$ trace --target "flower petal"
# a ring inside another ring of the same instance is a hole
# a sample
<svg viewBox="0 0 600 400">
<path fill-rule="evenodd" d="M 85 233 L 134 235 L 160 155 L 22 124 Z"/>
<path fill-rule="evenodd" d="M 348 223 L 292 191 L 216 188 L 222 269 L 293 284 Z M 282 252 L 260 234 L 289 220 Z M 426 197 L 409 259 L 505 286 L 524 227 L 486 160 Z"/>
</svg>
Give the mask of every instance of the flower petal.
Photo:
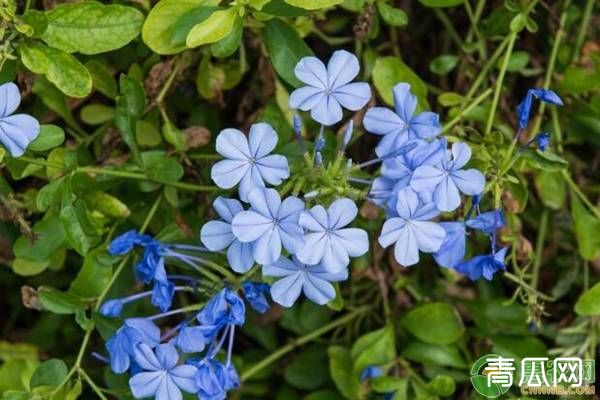
<svg viewBox="0 0 600 400">
<path fill-rule="evenodd" d="M 182 394 L 180 390 L 170 376 L 167 374 L 165 378 L 162 381 L 158 388 L 155 399 L 176 400 L 182 400 Z"/>
<path fill-rule="evenodd" d="M 0 119 L 14 113 L 18 107 L 20 103 L 21 99 L 19 88 L 15 84 L 11 82 L 7 82 L 7 83 L 0 85 Z"/>
<path fill-rule="evenodd" d="M 437 251 L 441 246 L 446 235 L 445 230 L 437 223 L 429 221 L 412 221 L 413 229 L 419 250 L 423 252 L 428 252 L 428 253 Z"/>
<path fill-rule="evenodd" d="M 304 228 L 311 231 L 325 231 L 328 227 L 328 216 L 327 212 L 324 207 L 320 205 L 317 205 L 306 211 L 301 211 L 299 218 L 299 224 Z"/>
<path fill-rule="evenodd" d="M 281 184 L 283 180 L 288 178 L 290 175 L 287 158 L 281 155 L 270 155 L 257 160 L 256 165 L 263 179 L 270 184 L 275 185 Z"/>
<path fill-rule="evenodd" d="M 262 270 L 263 276 L 271 276 L 278 277 L 287 276 L 295 273 L 299 270 L 300 266 L 298 260 L 294 259 L 293 261 L 285 257 L 281 257 L 273 263 L 263 266 Z"/>
<path fill-rule="evenodd" d="M 433 255 L 436 262 L 442 267 L 451 268 L 463 261 L 465 255 L 466 245 L 465 225 L 461 222 L 441 222 L 439 225 L 445 230 L 446 236 L 440 248 Z"/>
<path fill-rule="evenodd" d="M 249 210 L 241 212 L 235 216 L 232 222 L 232 231 L 236 238 L 242 242 L 252 242 L 256 240 L 260 237 L 266 234 L 269 230 L 273 228 L 273 220 L 264 216 L 256 211 Z"/>
<path fill-rule="evenodd" d="M 369 248 L 368 234 L 365 230 L 357 228 L 347 228 L 336 230 L 333 235 L 334 241 L 334 246 L 341 245 L 351 257 L 358 257 L 366 253 Z"/>
<path fill-rule="evenodd" d="M 216 142 L 216 151 L 223 156 L 230 159 L 241 160 L 247 160 L 251 158 L 251 154 L 249 148 L 248 141 L 245 135 L 240 130 L 228 128 L 221 131 L 217 137 Z"/>
<path fill-rule="evenodd" d="M 250 129 L 248 142 L 249 144 L 250 154 L 257 160 L 264 157 L 274 149 L 278 141 L 278 137 L 276 132 L 268 123 L 260 122 L 252 125 Z"/>
<path fill-rule="evenodd" d="M 283 247 L 291 254 L 295 254 L 303 248 L 305 243 L 304 236 L 304 232 L 302 228 L 296 223 L 280 222 L 279 227 L 279 232 Z"/>
<path fill-rule="evenodd" d="M 139 372 L 129 379 L 129 386 L 134 396 L 139 399 L 150 397 L 154 397 L 162 383 L 167 377 L 165 371 L 155 371 L 151 372 Z"/>
<path fill-rule="evenodd" d="M 299 109 L 303 111 L 307 111 L 315 107 L 322 99 L 326 95 L 324 89 L 316 87 L 310 86 L 306 86 L 295 90 L 290 94 L 289 103 L 290 108 L 295 109 Z"/>
<path fill-rule="evenodd" d="M 471 148 L 465 143 L 460 142 L 452 144 L 452 154 L 453 158 L 452 169 L 455 170 L 461 169 L 470 160 L 471 156 Z"/>
<path fill-rule="evenodd" d="M 325 280 L 313 275 L 307 272 L 302 286 L 303 291 L 307 298 L 308 298 L 315 303 L 320 305 L 324 305 L 334 299 L 336 295 L 335 289 L 331 283 Z"/>
<path fill-rule="evenodd" d="M 371 90 L 369 85 L 364 82 L 354 82 L 336 88 L 332 93 L 336 100 L 345 108 L 352 111 L 357 111 L 364 107 L 367 104 L 371 97 Z"/>
<path fill-rule="evenodd" d="M 326 94 L 316 106 L 311 109 L 311 117 L 316 121 L 326 126 L 332 125 L 338 122 L 343 118 L 342 109 L 335 97 Z"/>
<path fill-rule="evenodd" d="M 394 253 L 396 261 L 403 266 L 410 266 L 416 264 L 419 260 L 419 251 L 416 236 L 411 226 L 407 225 L 404 229 L 400 230 L 400 234 L 394 248 Z"/>
<path fill-rule="evenodd" d="M 154 371 L 163 370 L 162 366 L 152 349 L 148 345 L 144 343 L 138 343 L 133 350 L 134 354 L 134 358 L 136 362 L 139 366 L 145 370 Z"/>
<path fill-rule="evenodd" d="M 238 273 L 244 273 L 248 271 L 248 270 L 254 265 L 252 243 L 243 243 L 238 240 L 234 240 L 231 244 L 227 251 L 227 258 L 230 265 L 233 270 Z"/>
<path fill-rule="evenodd" d="M 407 124 L 399 118 L 400 117 L 391 110 L 381 107 L 374 107 L 367 111 L 363 120 L 363 126 L 369 133 L 381 135 L 400 134 L 407 129 Z"/>
<path fill-rule="evenodd" d="M 327 71 L 325 66 L 317 57 L 303 57 L 295 67 L 294 71 L 297 78 L 304 83 L 311 86 L 325 90 L 327 87 Z"/>
<path fill-rule="evenodd" d="M 347 225 L 353 221 L 356 217 L 358 213 L 358 209 L 355 203 L 351 200 L 347 198 L 342 198 L 334 201 L 330 206 L 327 211 L 328 217 L 328 225 L 329 229 L 335 230 L 343 227 Z"/>
<path fill-rule="evenodd" d="M 398 197 L 396 205 L 396 210 L 399 216 L 407 219 L 411 219 L 415 214 L 419 208 L 419 199 L 416 193 L 409 187 L 400 190 L 397 195 Z"/>
<path fill-rule="evenodd" d="M 313 265 L 319 263 L 322 259 L 326 250 L 330 245 L 328 236 L 323 232 L 317 232 L 313 233 L 309 233 L 304 236 L 304 246 L 296 253 L 296 257 L 304 264 Z"/>
<path fill-rule="evenodd" d="M 282 248 L 282 243 L 279 231 L 279 229 L 274 228 L 269 230 L 260 237 L 252 244 L 253 248 L 253 255 L 256 262 L 263 265 L 270 264 L 274 262 L 280 257 Z"/>
<path fill-rule="evenodd" d="M 173 344 L 166 343 L 158 345 L 155 350 L 157 358 L 163 369 L 171 369 L 178 363 L 179 355 Z"/>
<path fill-rule="evenodd" d="M 442 126 L 439 122 L 439 115 L 435 113 L 431 112 L 423 112 L 411 119 L 410 124 L 410 129 L 413 134 L 417 137 L 423 139 L 429 139 L 434 137 L 441 133 Z"/>
<path fill-rule="evenodd" d="M 347 252 L 345 248 L 337 243 L 334 237 L 330 237 L 327 242 L 328 242 L 325 247 L 325 251 L 323 257 L 320 261 L 320 265 L 328 272 L 335 273 L 346 269 L 349 263 L 349 257 Z"/>
<path fill-rule="evenodd" d="M 171 378 L 178 387 L 182 390 L 189 393 L 196 393 L 198 390 L 195 380 L 195 375 L 197 372 L 197 368 L 194 366 L 185 364 L 186 365 L 177 366 L 169 371 Z"/>
<path fill-rule="evenodd" d="M 394 105 L 396 113 L 407 125 L 411 119 L 417 106 L 417 98 L 411 93 L 410 88 L 411 90 L 410 84 L 406 83 L 398 83 L 393 87 L 393 91 Z"/>
<path fill-rule="evenodd" d="M 378 239 L 380 245 L 385 248 L 398 241 L 400 237 L 402 232 L 406 226 L 406 221 L 401 218 L 391 218 L 386 221 L 383 225 L 381 233 Z"/>
<path fill-rule="evenodd" d="M 219 216 L 225 221 L 230 223 L 235 215 L 244 210 L 242 204 L 239 200 L 235 199 L 230 199 L 218 196 L 213 203 L 213 207 L 216 211 Z"/>
<path fill-rule="evenodd" d="M 276 215 L 279 220 L 283 222 L 288 223 L 298 224 L 299 218 L 301 213 L 304 209 L 304 202 L 300 199 L 294 196 L 290 196 L 283 200 L 278 210 Z"/>
<path fill-rule="evenodd" d="M 450 176 L 453 181 L 461 192 L 468 195 L 476 195 L 482 193 L 484 189 L 485 185 L 485 177 L 479 170 L 475 169 L 469 169 L 465 170 L 453 171 Z"/>
<path fill-rule="evenodd" d="M 214 164 L 211 170 L 211 177 L 217 186 L 224 189 L 229 189 L 237 185 L 248 172 L 251 166 L 249 162 L 245 160 L 233 160 L 225 159 Z"/>
<path fill-rule="evenodd" d="M 410 186 L 417 192 L 426 191 L 432 190 L 437 187 L 444 178 L 444 171 L 429 165 L 424 165 L 419 167 L 415 170 L 413 174 L 410 182 Z"/>
<path fill-rule="evenodd" d="M 259 169 L 256 164 L 252 165 L 251 165 L 249 169 L 243 177 L 240 182 L 238 190 L 239 197 L 242 201 L 249 202 L 249 194 L 254 190 L 258 188 L 264 188 L 265 184 L 263 178 Z"/>
<path fill-rule="evenodd" d="M 12 157 L 20 157 L 25 151 L 28 145 L 38 136 L 40 129 L 39 122 L 34 118 L 25 114 L 17 114 L 1 118 L 0 119 L 0 141 L 7 149 Z"/>
<path fill-rule="evenodd" d="M 285 307 L 291 307 L 299 297 L 302 290 L 303 282 L 302 274 L 298 271 L 277 281 L 272 285 L 270 291 L 272 299 L 279 304 Z"/>
<path fill-rule="evenodd" d="M 329 61 L 327 67 L 328 87 L 331 89 L 335 89 L 350 82 L 358 75 L 360 68 L 358 58 L 353 54 L 345 50 L 339 50 L 334 52 Z"/>
<path fill-rule="evenodd" d="M 210 221 L 203 225 L 200 234 L 200 238 L 205 247 L 212 251 L 218 251 L 222 250 L 231 244 L 235 237 L 232 232 L 231 224 L 221 221 Z"/>
<path fill-rule="evenodd" d="M 281 198 L 275 189 L 270 189 L 258 188 L 251 191 L 248 196 L 248 200 L 252 207 L 252 209 L 258 212 L 264 216 L 273 219 L 277 217 L 279 209 L 281 205 Z"/>
<path fill-rule="evenodd" d="M 453 179 L 449 177 L 444 177 L 434 191 L 433 196 L 435 203 L 436 207 L 441 211 L 449 212 L 454 210 L 460 206 L 461 200 L 459 191 Z"/>
</svg>

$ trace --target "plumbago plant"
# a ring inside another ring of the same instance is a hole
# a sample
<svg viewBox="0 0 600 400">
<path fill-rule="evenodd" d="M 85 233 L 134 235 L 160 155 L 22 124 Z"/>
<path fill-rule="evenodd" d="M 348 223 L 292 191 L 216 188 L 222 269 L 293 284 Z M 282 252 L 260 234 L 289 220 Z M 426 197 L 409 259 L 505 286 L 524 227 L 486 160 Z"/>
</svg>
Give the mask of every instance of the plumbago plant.
<svg viewBox="0 0 600 400">
<path fill-rule="evenodd" d="M 471 365 L 490 352 L 511 358 L 564 356 L 597 359 L 600 328 L 600 211 L 598 207 L 598 160 L 600 101 L 600 49 L 592 37 L 595 1 L 479 0 L 292 0 L 28 1 L 0 0 L 0 289 L 1 293 L 0 396 L 1 400 L 40 399 L 350 399 L 399 399 L 479 398 L 471 383 Z M 505 395 L 521 396 L 516 387 Z"/>
</svg>

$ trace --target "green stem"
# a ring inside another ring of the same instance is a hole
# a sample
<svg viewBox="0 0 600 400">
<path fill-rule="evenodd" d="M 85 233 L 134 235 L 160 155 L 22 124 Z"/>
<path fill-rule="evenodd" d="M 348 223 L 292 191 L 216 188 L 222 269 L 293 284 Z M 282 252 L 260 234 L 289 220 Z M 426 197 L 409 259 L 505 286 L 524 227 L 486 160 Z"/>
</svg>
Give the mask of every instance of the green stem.
<svg viewBox="0 0 600 400">
<path fill-rule="evenodd" d="M 509 272 L 504 272 L 503 275 L 506 278 L 518 284 L 529 291 L 536 293 L 537 296 L 546 301 L 551 302 L 555 300 L 554 298 L 539 291 L 523 281 L 522 279 Z"/>
<path fill-rule="evenodd" d="M 494 95 L 492 100 L 492 104 L 489 112 L 487 121 L 484 133 L 486 136 L 490 134 L 492 129 L 497 107 L 502 89 L 504 79 L 508 66 L 509 61 L 514 47 L 515 42 L 518 36 L 517 32 L 511 32 L 509 36 L 509 40 L 507 49 L 505 53 L 496 84 L 495 89 Z"/>
<path fill-rule="evenodd" d="M 498 59 L 501 56 L 509 42 L 509 37 L 507 36 L 498 46 L 492 54 L 475 79 L 471 85 L 465 96 L 470 99 L 476 92 L 483 83 L 485 78 L 491 69 L 495 66 Z"/>
<path fill-rule="evenodd" d="M 595 0 L 587 0 L 579 30 L 577 35 L 576 40 L 573 51 L 574 51 L 573 55 L 574 61 L 578 61 L 580 56 L 580 51 L 586 36 L 595 2 Z"/>
<path fill-rule="evenodd" d="M 594 206 L 591 202 L 578 186 L 572 179 L 570 175 L 567 170 L 561 170 L 562 174 L 569 187 L 580 199 L 596 217 L 596 218 L 600 218 L 600 211 L 598 207 Z"/>
<path fill-rule="evenodd" d="M 261 361 L 255 364 L 241 374 L 241 380 L 246 381 L 253 376 L 291 351 L 313 340 L 330 331 L 351 321 L 358 316 L 370 310 L 371 306 L 363 306 L 316 330 L 295 340 L 272 353 Z"/>
<path fill-rule="evenodd" d="M 451 39 L 452 39 L 459 48 L 463 48 L 463 44 L 462 40 L 452 24 L 452 23 L 446 14 L 438 8 L 434 8 L 434 13 L 440 21 L 446 30 Z"/>
<path fill-rule="evenodd" d="M 83 369 L 80 369 L 79 372 L 80 374 L 88 384 L 101 400 L 108 400 L 106 396 L 104 395 L 102 391 L 89 376 Z"/>
<path fill-rule="evenodd" d="M 549 213 L 547 208 L 544 208 L 541 215 L 539 225 L 539 229 L 536 243 L 535 252 L 535 258 L 533 264 L 533 269 L 532 273 L 531 286 L 537 289 L 538 285 L 540 268 L 542 260 L 542 254 L 547 230 Z"/>
<path fill-rule="evenodd" d="M 183 65 L 183 58 L 181 57 L 174 61 L 175 65 L 172 71 L 164 85 L 155 100 L 158 105 L 162 104 L 166 95 L 172 84 L 175 78 L 181 69 Z"/>
<path fill-rule="evenodd" d="M 458 115 L 451 120 L 445 124 L 442 130 L 442 133 L 445 133 L 462 120 L 463 117 L 471 111 L 488 97 L 492 93 L 492 89 L 488 87 L 488 89 L 475 99 L 466 107 L 460 111 Z"/>
</svg>

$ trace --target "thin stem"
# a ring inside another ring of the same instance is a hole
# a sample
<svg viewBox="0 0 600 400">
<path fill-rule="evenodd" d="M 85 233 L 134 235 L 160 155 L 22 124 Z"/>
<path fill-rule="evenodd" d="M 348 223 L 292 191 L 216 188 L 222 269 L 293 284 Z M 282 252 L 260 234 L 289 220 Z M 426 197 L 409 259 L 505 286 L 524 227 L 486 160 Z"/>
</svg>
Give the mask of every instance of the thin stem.
<svg viewBox="0 0 600 400">
<path fill-rule="evenodd" d="M 532 273 L 531 286 L 537 289 L 538 285 L 540 268 L 542 260 L 542 254 L 547 230 L 549 213 L 547 208 L 544 207 L 540 218 L 539 227 L 535 250 L 535 258 L 533 262 L 533 269 Z"/>
<path fill-rule="evenodd" d="M 358 308 L 342 317 L 308 334 L 301 337 L 272 353 L 261 361 L 244 371 L 241 375 L 241 380 L 245 381 L 249 379 L 265 368 L 296 348 L 301 346 L 340 326 L 344 325 L 351 321 L 358 316 L 365 313 L 371 309 L 371 306 L 363 306 L 365 307 Z"/>
<path fill-rule="evenodd" d="M 492 94 L 492 89 L 488 88 L 479 96 L 475 99 L 466 107 L 460 111 L 458 115 L 453 118 L 453 119 L 446 123 L 442 129 L 442 133 L 446 133 L 448 131 L 463 119 L 465 115 L 472 111 L 476 107 L 481 103 L 488 97 Z"/>
<path fill-rule="evenodd" d="M 181 69 L 183 65 L 183 58 L 179 58 L 175 61 L 175 65 L 172 71 L 164 85 L 156 98 L 156 103 L 160 105 L 163 101 L 175 78 Z"/>
<path fill-rule="evenodd" d="M 578 61 L 580 56 L 580 51 L 586 36 L 595 2 L 595 0 L 587 0 L 579 30 L 577 35 L 575 44 L 573 49 L 574 53 L 573 55 L 574 61 Z"/>
<path fill-rule="evenodd" d="M 598 207 L 594 206 L 591 202 L 572 179 L 570 175 L 566 170 L 562 170 L 562 174 L 569 187 L 580 199 L 596 217 L 596 218 L 600 218 L 600 211 Z"/>
<path fill-rule="evenodd" d="M 508 66 L 509 61 L 518 35 L 517 32 L 511 32 L 509 36 L 509 40 L 508 45 L 500 70 L 496 84 L 495 89 L 494 95 L 492 100 L 492 104 L 489 112 L 485 130 L 484 133 L 486 136 L 490 134 L 492 129 L 497 107 L 502 89 L 504 79 Z"/>
<path fill-rule="evenodd" d="M 532 292 L 533 292 L 543 300 L 550 302 L 554 301 L 555 299 L 554 298 L 539 291 L 523 281 L 522 279 L 509 272 L 504 272 L 503 275 L 506 278 L 518 284 L 524 288 Z"/>
<path fill-rule="evenodd" d="M 89 376 L 83 369 L 79 369 L 80 374 L 88 384 L 91 388 L 97 395 L 100 399 L 104 400 L 108 400 L 106 396 L 102 393 L 102 391 Z"/>
<path fill-rule="evenodd" d="M 465 96 L 469 99 L 475 94 L 483 82 L 488 73 L 492 67 L 496 65 L 497 60 L 502 54 L 509 42 L 509 35 L 503 39 L 503 40 L 498 46 L 492 54 L 475 79 L 471 85 Z"/>
<path fill-rule="evenodd" d="M 451 39 L 452 39 L 459 48 L 463 48 L 463 44 L 462 40 L 446 14 L 438 8 L 433 9 L 435 15 L 440 21 L 446 30 Z"/>
</svg>

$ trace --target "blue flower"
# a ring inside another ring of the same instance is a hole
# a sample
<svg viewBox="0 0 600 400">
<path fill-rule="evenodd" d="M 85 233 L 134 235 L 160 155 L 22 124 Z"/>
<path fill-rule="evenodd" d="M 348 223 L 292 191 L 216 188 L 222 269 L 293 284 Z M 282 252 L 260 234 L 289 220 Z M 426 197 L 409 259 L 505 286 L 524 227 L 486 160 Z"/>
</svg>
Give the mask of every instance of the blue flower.
<svg viewBox="0 0 600 400">
<path fill-rule="evenodd" d="M 528 89 L 526 95 L 517 108 L 519 130 L 526 128 L 530 119 L 530 115 L 533 99 L 536 98 L 543 102 L 561 106 L 564 104 L 562 100 L 554 91 L 540 88 Z"/>
<path fill-rule="evenodd" d="M 136 363 L 144 370 L 130 377 L 129 385 L 134 396 L 139 399 L 144 398 L 153 397 L 157 400 L 182 400 L 182 391 L 193 394 L 198 392 L 198 388 L 196 384 L 195 377 L 197 370 L 195 366 L 187 364 L 177 365 L 179 358 L 179 354 L 173 345 L 168 343 L 157 346 L 154 351 L 144 343 L 136 345 L 135 354 Z"/>
<path fill-rule="evenodd" d="M 245 306 L 241 298 L 232 290 L 228 288 L 224 288 L 209 300 L 203 309 L 197 314 L 197 319 L 202 325 L 215 327 L 212 333 L 216 333 L 219 329 L 229 324 L 238 325 L 243 325 L 245 321 Z"/>
<path fill-rule="evenodd" d="M 317 57 L 303 57 L 295 67 L 295 74 L 297 78 L 308 86 L 297 89 L 291 93 L 289 103 L 291 108 L 306 111 L 311 110 L 311 118 L 325 126 L 333 125 L 342 119 L 342 107 L 354 111 L 358 110 L 365 106 L 371 97 L 371 91 L 369 85 L 363 82 L 350 83 L 358 74 L 360 69 L 358 60 L 356 56 L 344 50 L 334 52 L 326 67 Z"/>
<path fill-rule="evenodd" d="M 198 389 L 197 395 L 200 400 L 225 400 L 227 391 L 239 387 L 239 378 L 232 364 L 226 365 L 212 358 L 205 358 L 199 361 L 190 361 L 198 368 L 195 377 L 195 382 Z"/>
<path fill-rule="evenodd" d="M 181 349 L 185 353 L 191 353 L 202 352 L 205 348 L 207 343 L 206 336 L 206 328 L 202 326 L 189 326 L 185 323 L 183 323 L 178 334 L 173 340 L 175 345 Z"/>
<path fill-rule="evenodd" d="M 544 151 L 549 147 L 550 143 L 550 133 L 544 132 L 543 132 L 536 135 L 535 140 L 539 149 L 542 151 Z"/>
<path fill-rule="evenodd" d="M 99 309 L 100 314 L 109 317 L 119 317 L 122 311 L 122 309 L 125 303 L 122 299 L 114 299 L 105 302 Z"/>
<path fill-rule="evenodd" d="M 111 369 L 116 373 L 122 373 L 126 371 L 130 368 L 136 345 L 143 343 L 151 347 L 157 346 L 160 341 L 160 329 L 151 321 L 144 318 L 133 318 L 125 320 L 124 323 L 106 343 L 106 347 L 109 353 Z"/>
<path fill-rule="evenodd" d="M 167 278 L 166 272 L 164 268 L 164 262 L 160 262 L 158 267 L 154 276 L 154 284 L 152 292 L 151 303 L 163 312 L 165 312 L 170 309 L 175 290 L 175 286 Z"/>
<path fill-rule="evenodd" d="M 491 281 L 495 273 L 500 270 L 505 270 L 506 268 L 504 261 L 508 247 L 504 247 L 498 251 L 488 255 L 476 256 L 464 262 L 459 264 L 454 267 L 460 273 L 467 276 L 473 281 L 477 280 L 483 276 L 486 280 Z"/>
<path fill-rule="evenodd" d="M 344 269 L 335 273 L 328 272 L 322 265 L 307 265 L 302 263 L 294 256 L 292 260 L 282 257 L 274 263 L 263 267 L 263 275 L 281 278 L 271 285 L 271 296 L 275 302 L 285 307 L 291 307 L 303 291 L 307 298 L 319 305 L 323 305 L 334 299 L 336 295 L 335 289 L 331 282 L 345 281 L 348 277 L 348 270 Z"/>
<path fill-rule="evenodd" d="M 39 135 L 40 129 L 40 125 L 38 121 L 30 115 L 22 114 L 13 114 L 19 106 L 21 100 L 21 96 L 18 87 L 13 83 L 8 82 L 0 86 L 0 141 L 3 145 L 13 157 L 19 157 L 23 155 L 28 145 Z"/>
<path fill-rule="evenodd" d="M 269 285 L 265 283 L 251 282 L 247 281 L 242 284 L 245 298 L 254 310 L 261 314 L 265 312 L 271 308 L 265 296 L 265 293 L 268 293 L 270 289 Z"/>
<path fill-rule="evenodd" d="M 144 246 L 154 241 L 149 235 L 144 235 L 140 234 L 135 230 L 131 230 L 122 234 L 117 237 L 109 244 L 108 251 L 110 255 L 124 255 L 132 251 L 135 246 Z"/>
<path fill-rule="evenodd" d="M 433 191 L 433 200 L 440 211 L 453 211 L 461 204 L 460 192 L 469 195 L 476 195 L 482 193 L 485 186 L 485 178 L 483 174 L 476 169 L 462 169 L 471 158 L 471 151 L 468 145 L 464 143 L 454 143 L 452 147 L 452 158 L 448 153 L 438 166 L 424 165 L 417 168 L 413 174 L 410 184 L 413 189 L 418 192 L 427 191 Z"/>
<path fill-rule="evenodd" d="M 421 204 L 416 194 L 407 187 L 399 194 L 396 207 L 397 217 L 390 218 L 384 224 L 378 242 L 385 248 L 395 243 L 394 253 L 397 261 L 403 266 L 415 265 L 419 260 L 419 251 L 431 253 L 439 250 L 446 235 L 444 228 L 437 223 L 429 221 L 440 213 L 433 203 Z"/>
<path fill-rule="evenodd" d="M 383 376 L 383 371 L 380 367 L 376 366 L 368 366 L 361 372 L 360 377 L 361 382 L 364 382 L 370 379 L 378 377 Z"/>
<path fill-rule="evenodd" d="M 485 212 L 478 215 L 477 217 L 469 219 L 465 222 L 466 226 L 470 228 L 479 230 L 489 235 L 495 234 L 496 230 L 502 228 L 505 224 L 505 220 L 504 215 L 502 211 L 498 209 L 486 212 Z"/>
<path fill-rule="evenodd" d="M 433 255 L 434 258 L 438 265 L 447 268 L 451 268 L 462 262 L 464 258 L 466 250 L 466 237 L 465 224 L 462 222 L 441 222 L 439 225 L 443 228 L 446 234 L 441 246 Z"/>
<path fill-rule="evenodd" d="M 441 126 L 439 122 L 439 116 L 435 113 L 426 111 L 414 116 L 417 104 L 417 98 L 410 91 L 410 85 L 407 83 L 398 83 L 393 89 L 395 113 L 387 108 L 379 107 L 374 107 L 367 111 L 363 121 L 363 125 L 368 132 L 379 135 L 384 135 L 376 148 L 376 154 L 382 156 L 390 152 L 399 148 L 409 140 L 418 138 L 423 139 L 430 139 L 441 133 Z"/>
<path fill-rule="evenodd" d="M 350 261 L 349 256 L 357 257 L 367 253 L 369 246 L 368 236 L 365 230 L 357 228 L 344 228 L 355 219 L 358 213 L 357 207 L 353 201 L 347 198 L 342 198 L 334 201 L 327 210 L 323 206 L 318 205 L 300 214 L 299 224 L 308 231 L 304 237 L 305 245 L 296 255 L 301 262 L 310 265 L 320 264 L 324 269 L 333 273 L 341 271 L 347 267 Z"/>
<path fill-rule="evenodd" d="M 300 213 L 304 208 L 304 202 L 296 197 L 291 196 L 282 201 L 276 190 L 272 189 L 256 188 L 248 196 L 248 200 L 252 206 L 250 210 L 240 212 L 233 218 L 232 225 L 233 234 L 243 243 L 252 243 L 253 257 L 256 262 L 263 265 L 274 262 L 279 258 L 283 246 L 289 253 L 293 254 L 300 250 L 304 244 L 303 231 L 298 222 Z"/>
<path fill-rule="evenodd" d="M 211 221 L 205 224 L 201 230 L 200 237 L 203 244 L 211 251 L 219 251 L 229 247 L 227 251 L 227 258 L 230 265 L 235 272 L 244 273 L 248 271 L 253 265 L 252 252 L 252 247 L 251 243 L 244 243 L 238 240 L 233 234 L 231 224 L 234 217 L 243 210 L 242 204 L 238 200 L 219 197 L 213 202 L 213 206 L 222 221 Z"/>
<path fill-rule="evenodd" d="M 234 129 L 226 129 L 220 132 L 216 140 L 216 151 L 226 158 L 213 165 L 211 172 L 211 177 L 218 187 L 225 189 L 231 189 L 239 183 L 239 196 L 242 201 L 247 201 L 248 195 L 255 187 L 265 187 L 265 182 L 274 185 L 278 185 L 285 179 L 289 177 L 289 169 L 287 159 L 280 155 L 269 155 L 276 145 L 278 140 L 277 134 L 268 123 L 258 123 L 251 126 L 248 139 L 241 131 Z"/>
</svg>

